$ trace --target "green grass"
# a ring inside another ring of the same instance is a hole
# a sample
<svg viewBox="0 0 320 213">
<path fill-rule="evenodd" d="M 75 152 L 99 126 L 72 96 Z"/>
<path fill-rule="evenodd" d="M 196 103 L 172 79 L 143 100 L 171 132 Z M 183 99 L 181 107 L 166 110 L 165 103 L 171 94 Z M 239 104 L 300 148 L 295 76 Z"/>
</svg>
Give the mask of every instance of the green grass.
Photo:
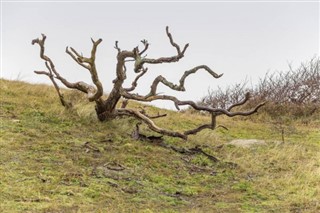
<svg viewBox="0 0 320 213">
<path fill-rule="evenodd" d="M 77 92 L 65 91 L 66 98 L 72 99 L 75 107 L 70 112 L 61 107 L 53 87 L 43 85 L 32 85 L 24 82 L 0 80 L 1 87 L 0 112 L 1 119 L 0 140 L 0 212 L 320 212 L 320 145 L 319 118 L 314 117 L 307 125 L 295 120 L 285 125 L 285 143 L 274 142 L 281 140 L 281 132 L 271 120 L 259 118 L 263 115 L 255 115 L 252 119 L 228 118 L 220 117 L 218 123 L 227 126 L 229 130 L 219 129 L 212 131 L 205 131 L 195 136 L 191 136 L 187 142 L 174 138 L 165 137 L 166 143 L 181 147 L 193 147 L 199 144 L 208 153 L 222 160 L 216 164 L 203 155 L 183 155 L 148 142 L 131 140 L 130 134 L 137 122 L 133 119 L 127 118 L 101 123 L 96 120 L 93 105 Z M 209 119 L 204 116 L 187 112 L 181 113 L 148 107 L 147 111 L 155 114 L 159 111 L 169 115 L 165 118 L 161 118 L 156 121 L 160 126 L 178 130 L 190 128 Z M 253 138 L 267 140 L 267 145 L 247 149 L 230 146 L 217 146 L 238 138 Z M 142 126 L 143 133 L 147 135 L 154 134 Z M 131 102 L 127 107 L 135 107 L 141 105 Z M 232 166 L 229 162 L 237 163 L 238 167 Z"/>
</svg>

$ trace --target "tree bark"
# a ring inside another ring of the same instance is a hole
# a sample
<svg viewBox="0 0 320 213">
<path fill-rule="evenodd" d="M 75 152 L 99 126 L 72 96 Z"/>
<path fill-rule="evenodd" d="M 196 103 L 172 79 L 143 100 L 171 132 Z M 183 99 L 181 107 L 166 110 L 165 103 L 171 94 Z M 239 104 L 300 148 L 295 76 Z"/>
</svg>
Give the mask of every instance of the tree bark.
<svg viewBox="0 0 320 213">
<path fill-rule="evenodd" d="M 231 110 L 237 106 L 245 104 L 250 98 L 250 94 L 246 94 L 244 99 L 226 109 L 203 106 L 191 101 L 184 101 L 180 100 L 174 96 L 166 95 L 159 95 L 157 92 L 158 85 L 161 83 L 173 90 L 180 91 L 185 91 L 185 79 L 201 70 L 205 71 L 212 77 L 216 79 L 221 77 L 223 74 L 218 74 L 206 65 L 197 66 L 184 72 L 177 85 L 169 81 L 164 77 L 160 75 L 155 79 L 151 85 L 149 94 L 141 95 L 133 92 L 136 88 L 140 79 L 147 73 L 148 69 L 145 65 L 152 64 L 173 63 L 178 61 L 183 58 L 189 44 L 185 44 L 182 49 L 174 40 L 167 26 L 166 33 L 171 45 L 176 51 L 176 55 L 156 58 L 148 58 L 142 55 L 149 49 L 149 44 L 147 40 L 142 40 L 143 50 L 139 51 L 138 45 L 130 51 L 121 49 L 118 44 L 118 41 L 115 42 L 115 49 L 117 50 L 116 79 L 113 80 L 113 88 L 107 98 L 103 97 L 103 87 L 98 75 L 97 67 L 95 63 L 97 47 L 102 42 L 102 38 L 95 41 L 91 38 L 92 44 L 92 48 L 90 57 L 85 57 L 77 52 L 73 47 L 66 47 L 66 52 L 78 64 L 89 71 L 93 85 L 81 81 L 72 83 L 67 80 L 60 75 L 50 57 L 45 54 L 45 43 L 46 37 L 43 33 L 41 38 L 33 39 L 31 43 L 40 45 L 40 58 L 44 60 L 48 71 L 35 71 L 36 74 L 43 74 L 48 76 L 55 87 L 63 106 L 69 106 L 64 99 L 56 80 L 60 81 L 67 88 L 79 90 L 87 95 L 88 101 L 95 102 L 95 109 L 97 117 L 100 121 L 112 120 L 118 116 L 128 116 L 136 118 L 146 124 L 151 130 L 163 135 L 174 137 L 178 137 L 186 140 L 188 135 L 197 133 L 205 129 L 210 129 L 214 130 L 216 127 L 216 116 L 225 115 L 230 117 L 237 116 L 248 116 L 259 111 L 257 110 L 265 104 L 260 102 L 256 107 L 249 111 L 232 112 Z M 157 118 L 166 116 L 167 115 L 148 116 L 144 111 L 140 111 L 136 109 L 127 109 L 128 100 L 133 100 L 143 102 L 151 102 L 157 100 L 168 100 L 174 103 L 178 111 L 181 106 L 189 106 L 199 111 L 204 111 L 210 113 L 212 119 L 210 123 L 200 125 L 193 129 L 182 132 L 168 130 L 157 126 L 153 120 Z M 127 71 L 126 64 L 130 62 L 134 62 L 133 71 L 138 74 L 132 83 L 130 88 L 124 88 L 123 85 L 126 79 L 126 73 Z M 121 107 L 116 107 L 121 98 L 125 99 Z"/>
</svg>

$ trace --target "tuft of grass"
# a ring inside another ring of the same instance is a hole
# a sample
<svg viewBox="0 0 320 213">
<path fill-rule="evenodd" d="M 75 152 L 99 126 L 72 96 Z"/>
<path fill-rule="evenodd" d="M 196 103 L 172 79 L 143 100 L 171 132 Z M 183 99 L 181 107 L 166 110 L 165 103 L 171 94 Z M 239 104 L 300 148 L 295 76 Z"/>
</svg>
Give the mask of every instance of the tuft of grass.
<svg viewBox="0 0 320 213">
<path fill-rule="evenodd" d="M 0 132 L 0 212 L 320 212 L 320 147 L 319 118 L 315 118 L 307 124 L 303 121 L 285 123 L 285 143 L 281 139 L 281 133 L 272 121 L 263 122 L 262 115 L 256 115 L 260 119 L 248 119 L 219 117 L 218 123 L 227 126 L 229 130 L 219 129 L 212 131 L 206 130 L 195 136 L 191 136 L 188 142 L 174 138 L 164 137 L 167 144 L 189 148 L 199 146 L 207 153 L 215 156 L 222 161 L 215 163 L 203 155 L 184 155 L 148 142 L 132 140 L 130 135 L 136 123 L 135 119 L 125 118 L 101 123 L 97 121 L 92 103 L 88 103 L 80 93 L 68 90 L 64 91 L 66 98 L 73 101 L 73 110 L 65 110 L 60 104 L 53 87 L 43 85 L 34 85 L 23 82 L 0 79 L 0 117 L 1 121 Z M 156 121 L 161 126 L 182 131 L 209 120 L 205 115 L 187 112 L 181 113 L 142 105 L 131 101 L 127 107 L 144 107 L 149 114 L 165 113 L 169 115 Z M 267 145 L 248 148 L 238 148 L 224 143 L 237 138 L 248 139 L 254 138 L 266 140 Z M 147 128 L 142 127 L 143 134 L 154 135 Z"/>
</svg>

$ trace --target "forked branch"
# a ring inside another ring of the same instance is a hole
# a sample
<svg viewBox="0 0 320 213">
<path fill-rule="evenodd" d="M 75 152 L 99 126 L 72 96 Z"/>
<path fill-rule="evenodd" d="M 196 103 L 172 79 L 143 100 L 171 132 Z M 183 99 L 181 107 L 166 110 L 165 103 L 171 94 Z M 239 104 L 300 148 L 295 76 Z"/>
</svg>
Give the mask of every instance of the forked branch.
<svg viewBox="0 0 320 213">
<path fill-rule="evenodd" d="M 32 40 L 32 44 L 38 44 L 40 48 L 40 58 L 44 60 L 46 66 L 49 71 L 48 72 L 42 71 L 35 71 L 36 74 L 45 74 L 50 78 L 53 83 L 55 87 L 58 86 L 54 79 L 57 79 L 63 84 L 67 87 L 72 89 L 76 89 L 83 92 L 88 94 L 89 101 L 101 102 L 100 98 L 103 92 L 102 85 L 99 80 L 97 74 L 94 61 L 95 57 L 96 47 L 102 40 L 100 39 L 96 42 L 93 41 L 93 48 L 91 54 L 91 59 L 86 59 L 82 58 L 83 60 L 88 62 L 89 65 L 85 65 L 81 63 L 81 57 L 75 50 L 73 50 L 75 55 L 72 54 L 71 55 L 74 60 L 79 64 L 88 69 L 92 76 L 93 81 L 97 87 L 97 89 L 90 85 L 86 83 L 81 81 L 74 83 L 72 83 L 63 78 L 56 69 L 54 64 L 50 57 L 45 54 L 45 49 L 44 45 L 45 45 L 46 36 L 42 33 L 42 39 L 39 38 Z M 58 92 L 60 98 L 60 92 Z M 76 54 L 78 58 L 75 57 Z"/>
<path fill-rule="evenodd" d="M 102 41 L 102 39 L 95 40 L 91 39 L 92 43 L 91 53 L 89 57 L 85 57 L 72 47 L 66 47 L 66 53 L 78 64 L 89 71 L 92 81 L 95 86 L 93 86 L 81 81 L 73 83 L 69 82 L 59 74 L 53 62 L 45 53 L 45 43 L 46 37 L 43 33 L 41 38 L 33 39 L 32 44 L 38 44 L 40 48 L 40 58 L 44 60 L 48 71 L 35 71 L 35 73 L 48 76 L 58 92 L 62 105 L 66 105 L 56 80 L 57 79 L 64 85 L 69 88 L 79 90 L 87 94 L 88 100 L 96 103 L 95 109 L 98 119 L 102 121 L 113 119 L 119 116 L 128 116 L 136 118 L 147 125 L 151 130 L 160 134 L 174 137 L 178 137 L 186 140 L 189 135 L 196 134 L 205 129 L 209 129 L 213 130 L 218 127 L 216 123 L 216 118 L 221 115 L 225 115 L 229 117 L 238 116 L 247 116 L 257 112 L 265 103 L 261 103 L 249 111 L 234 111 L 235 108 L 244 104 L 251 98 L 248 92 L 243 99 L 227 108 L 218 108 L 201 105 L 189 100 L 179 100 L 177 97 L 168 95 L 159 95 L 157 92 L 159 82 L 171 89 L 177 91 L 185 91 L 185 80 L 192 74 L 194 74 L 201 70 L 208 72 L 211 77 L 216 79 L 221 77 L 223 74 L 218 74 L 206 65 L 197 66 L 184 72 L 177 84 L 171 82 L 161 75 L 155 78 L 150 87 L 150 92 L 144 96 L 133 92 L 136 88 L 140 79 L 147 73 L 148 69 L 145 65 L 150 64 L 172 63 L 177 62 L 184 56 L 189 44 L 185 44 L 182 48 L 175 42 L 172 35 L 166 26 L 166 34 L 169 40 L 170 44 L 176 51 L 175 55 L 155 58 L 147 58 L 145 55 L 150 46 L 148 40 L 142 40 L 143 48 L 141 52 L 137 46 L 131 50 L 121 50 L 116 40 L 114 48 L 117 50 L 116 78 L 112 81 L 113 87 L 107 98 L 103 100 L 103 89 L 102 84 L 99 79 L 95 61 L 97 48 Z M 202 124 L 192 129 L 179 132 L 165 129 L 157 126 L 153 120 L 159 118 L 167 116 L 167 114 L 159 114 L 152 116 L 148 115 L 145 110 L 131 109 L 127 108 L 129 99 L 141 102 L 150 102 L 158 100 L 171 101 L 179 111 L 181 106 L 188 106 L 198 111 L 204 111 L 211 115 L 211 122 L 206 124 Z M 133 71 L 138 74 L 131 83 L 131 87 L 127 88 L 123 86 L 127 77 L 127 63 L 134 62 L 133 67 Z M 123 100 L 121 107 L 118 109 L 118 102 Z"/>
<path fill-rule="evenodd" d="M 144 53 L 148 46 L 149 45 L 147 41 L 142 42 L 145 43 L 145 50 L 136 55 L 135 60 L 135 66 L 134 71 L 136 72 L 140 72 L 140 71 L 143 67 L 144 64 L 156 64 L 167 63 L 178 62 L 183 56 L 184 58 L 184 53 L 185 53 L 189 45 L 190 44 L 185 44 L 183 49 L 182 52 L 180 46 L 176 43 L 175 43 L 171 34 L 169 31 L 169 27 L 167 25 L 166 29 L 166 33 L 169 39 L 171 45 L 176 49 L 177 53 L 176 55 L 168 57 L 160 57 L 155 59 L 151 58 L 145 58 L 147 57 L 141 58 L 141 54 Z"/>
<path fill-rule="evenodd" d="M 85 57 L 79 54 L 76 50 L 71 47 L 70 46 L 71 52 L 67 46 L 66 51 L 66 53 L 70 55 L 78 64 L 87 69 L 88 69 L 91 75 L 92 82 L 95 84 L 96 88 L 94 93 L 90 93 L 88 97 L 89 101 L 95 101 L 99 99 L 103 94 L 103 87 L 99 79 L 98 74 L 96 68 L 95 62 L 97 46 L 102 42 L 102 39 L 95 41 L 92 38 L 91 40 L 93 44 L 93 45 L 90 58 Z"/>
</svg>

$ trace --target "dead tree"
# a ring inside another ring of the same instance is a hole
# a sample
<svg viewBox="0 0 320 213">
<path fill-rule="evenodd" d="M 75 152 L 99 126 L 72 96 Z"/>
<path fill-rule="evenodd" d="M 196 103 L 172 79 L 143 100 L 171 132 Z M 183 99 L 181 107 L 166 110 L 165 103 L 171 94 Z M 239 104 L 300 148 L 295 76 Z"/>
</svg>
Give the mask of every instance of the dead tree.
<svg viewBox="0 0 320 213">
<path fill-rule="evenodd" d="M 58 93 L 62 105 L 67 106 L 66 102 L 61 93 L 56 80 L 60 81 L 65 86 L 71 89 L 75 89 L 87 94 L 87 97 L 90 102 L 95 102 L 95 107 L 97 118 L 101 121 L 113 119 L 119 116 L 129 116 L 134 117 L 147 125 L 152 130 L 160 134 L 174 137 L 178 137 L 186 140 L 188 135 L 195 134 L 204 129 L 216 129 L 216 116 L 225 115 L 230 117 L 237 116 L 248 116 L 256 112 L 265 103 L 261 103 L 249 111 L 238 111 L 234 112 L 231 110 L 237 106 L 245 104 L 250 99 L 250 94 L 246 94 L 243 100 L 230 106 L 226 109 L 199 105 L 192 101 L 186 101 L 180 100 L 174 96 L 166 95 L 161 95 L 157 93 L 157 88 L 160 82 L 173 90 L 180 91 L 185 91 L 185 81 L 188 76 L 202 70 L 207 72 L 214 78 L 219 78 L 223 75 L 216 73 L 206 65 L 197 66 L 189 70 L 185 71 L 177 84 L 170 82 L 164 77 L 160 75 L 154 79 L 151 85 L 149 94 L 143 95 L 132 92 L 136 89 L 139 79 L 148 72 L 147 64 L 157 64 L 177 62 L 183 58 L 189 44 L 186 44 L 182 49 L 174 40 L 170 32 L 168 27 L 166 27 L 166 34 L 172 46 L 176 50 L 176 54 L 168 57 L 148 58 L 143 54 L 149 49 L 149 44 L 147 40 L 142 40 L 143 49 L 139 50 L 138 46 L 130 50 L 121 50 L 118 45 L 118 41 L 115 42 L 115 49 L 117 50 L 116 79 L 113 80 L 113 88 L 107 98 L 103 98 L 103 86 L 99 79 L 95 61 L 96 51 L 98 46 L 102 41 L 102 39 L 95 40 L 91 39 L 92 43 L 92 48 L 90 57 L 85 57 L 70 46 L 66 48 L 66 53 L 77 63 L 89 71 L 94 86 L 81 81 L 72 83 L 62 77 L 55 67 L 53 62 L 45 53 L 45 43 L 46 37 L 43 33 L 41 38 L 33 39 L 32 44 L 38 44 L 40 47 L 40 56 L 45 62 L 46 67 L 49 71 L 35 71 L 36 74 L 40 74 L 47 75 L 54 85 Z M 156 125 L 153 120 L 158 117 L 162 117 L 162 115 L 154 116 L 147 115 L 144 111 L 126 108 L 128 100 L 133 100 L 141 102 L 151 102 L 157 100 L 168 100 L 173 102 L 177 110 L 180 110 L 180 106 L 190 106 L 196 110 L 208 112 L 211 116 L 211 123 L 201 125 L 196 128 L 183 132 L 173 131 L 161 128 Z M 126 77 L 126 64 L 134 61 L 134 67 L 133 71 L 137 74 L 130 88 L 123 87 Z M 117 109 L 117 104 L 120 100 L 124 100 L 121 107 Z"/>
</svg>

